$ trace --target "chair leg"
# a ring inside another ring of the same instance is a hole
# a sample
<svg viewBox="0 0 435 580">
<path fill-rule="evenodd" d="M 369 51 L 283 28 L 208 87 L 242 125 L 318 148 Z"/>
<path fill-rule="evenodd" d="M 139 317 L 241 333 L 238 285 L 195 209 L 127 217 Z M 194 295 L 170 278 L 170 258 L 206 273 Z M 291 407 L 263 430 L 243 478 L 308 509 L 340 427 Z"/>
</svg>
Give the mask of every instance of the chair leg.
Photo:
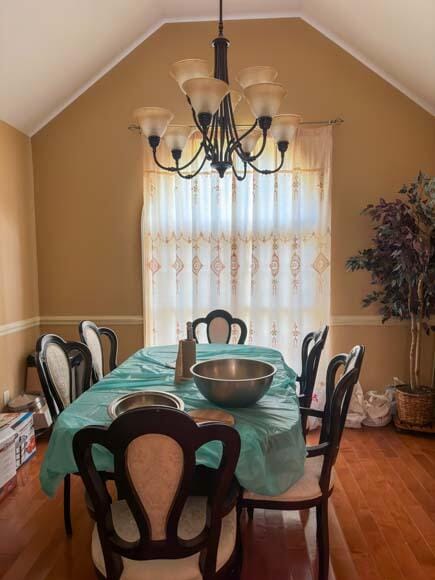
<svg viewBox="0 0 435 580">
<path fill-rule="evenodd" d="M 324 500 L 320 505 L 316 507 L 317 533 L 318 554 L 319 570 L 319 574 L 318 576 L 319 580 L 328 580 L 329 572 L 329 537 L 328 514 L 328 500 Z"/>
<path fill-rule="evenodd" d="M 248 517 L 249 520 L 253 520 L 254 514 L 254 508 L 252 507 L 247 507 L 247 511 Z"/>
<path fill-rule="evenodd" d="M 71 497 L 71 489 L 70 474 L 66 474 L 64 478 L 64 523 L 65 531 L 68 536 L 72 536 L 71 512 L 70 506 L 71 500 L 70 495 Z"/>
</svg>

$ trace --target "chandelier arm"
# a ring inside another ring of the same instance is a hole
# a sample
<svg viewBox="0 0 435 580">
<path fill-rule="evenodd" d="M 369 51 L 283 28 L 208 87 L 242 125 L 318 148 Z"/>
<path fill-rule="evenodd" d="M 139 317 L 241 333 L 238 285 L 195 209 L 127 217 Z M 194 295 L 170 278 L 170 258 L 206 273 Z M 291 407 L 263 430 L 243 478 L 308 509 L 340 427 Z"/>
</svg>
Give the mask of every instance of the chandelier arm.
<svg viewBox="0 0 435 580">
<path fill-rule="evenodd" d="M 233 144 L 237 141 L 237 131 L 235 126 L 233 122 L 234 118 L 232 112 L 232 106 L 231 97 L 232 96 L 228 95 L 228 99 L 225 103 L 226 109 L 226 114 L 227 122 L 226 126 L 227 138 L 227 145 L 225 153 L 225 160 L 231 162 Z"/>
<path fill-rule="evenodd" d="M 226 143 L 224 159 L 227 162 L 231 162 L 231 157 L 228 153 L 232 142 L 231 125 L 230 122 L 225 125 Z"/>
<path fill-rule="evenodd" d="M 267 131 L 263 131 L 263 141 L 259 151 L 258 150 L 257 154 L 249 157 L 249 161 L 252 161 L 250 162 L 257 160 L 263 153 L 265 149 L 267 141 Z"/>
<path fill-rule="evenodd" d="M 195 125 L 200 132 L 202 136 L 204 148 L 207 155 L 211 158 L 211 154 L 213 150 L 213 146 L 208 136 L 208 130 L 201 126 L 198 120 L 196 113 L 191 103 L 190 98 L 186 95 L 187 100 L 191 109 L 192 116 L 194 121 Z"/>
<path fill-rule="evenodd" d="M 225 103 L 221 103 L 219 110 L 220 113 L 219 118 L 220 130 L 219 139 L 220 143 L 219 144 L 219 159 L 223 161 L 224 159 L 225 141 L 226 137 L 227 125 L 225 114 Z"/>
<path fill-rule="evenodd" d="M 248 161 L 248 164 L 257 172 L 263 175 L 268 175 L 276 173 L 282 169 L 284 163 L 285 153 L 284 151 L 281 151 L 281 159 L 279 164 L 276 168 L 272 170 L 266 169 L 263 170 L 255 166 L 252 162 Z"/>
<path fill-rule="evenodd" d="M 153 148 L 152 151 L 153 155 L 153 159 L 156 164 L 160 169 L 171 172 L 175 172 L 177 171 L 177 167 L 171 167 L 165 166 L 158 161 L 156 153 L 156 148 Z"/>
<path fill-rule="evenodd" d="M 182 171 L 177 170 L 177 173 L 181 178 L 186 179 L 191 179 L 198 175 L 199 173 L 202 169 L 207 159 L 207 158 L 205 155 L 198 169 L 194 172 L 190 174 L 184 175 L 180 172 Z"/>
<path fill-rule="evenodd" d="M 234 134 L 235 141 L 240 142 L 240 138 L 238 134 L 237 126 L 235 121 L 234 112 L 231 101 L 230 99 L 229 114 L 229 115 Z M 255 122 L 253 126 L 249 128 L 245 134 L 242 137 L 246 136 L 249 133 L 254 129 L 257 124 L 257 120 L 255 120 Z"/>
<path fill-rule="evenodd" d="M 204 147 L 204 142 L 202 141 L 198 149 L 190 161 L 185 164 L 186 165 L 180 166 L 177 165 L 177 166 L 176 170 L 179 171 L 179 170 L 183 170 L 189 167 L 198 157 Z"/>
<path fill-rule="evenodd" d="M 245 179 L 247 172 L 247 164 L 248 163 L 244 162 L 244 170 L 242 175 L 239 175 L 236 170 L 234 164 L 231 165 L 232 169 L 234 175 L 238 181 L 242 181 Z"/>
<path fill-rule="evenodd" d="M 239 156 L 243 159 L 247 159 L 244 153 L 241 145 L 241 141 L 253 131 L 257 126 L 257 119 L 254 123 L 246 132 L 239 136 L 237 130 L 234 120 L 233 113 L 231 109 L 231 116 L 233 127 L 235 131 L 236 140 L 235 140 L 230 149 L 229 153 L 232 154 L 233 151 L 238 149 L 240 151 Z"/>
</svg>

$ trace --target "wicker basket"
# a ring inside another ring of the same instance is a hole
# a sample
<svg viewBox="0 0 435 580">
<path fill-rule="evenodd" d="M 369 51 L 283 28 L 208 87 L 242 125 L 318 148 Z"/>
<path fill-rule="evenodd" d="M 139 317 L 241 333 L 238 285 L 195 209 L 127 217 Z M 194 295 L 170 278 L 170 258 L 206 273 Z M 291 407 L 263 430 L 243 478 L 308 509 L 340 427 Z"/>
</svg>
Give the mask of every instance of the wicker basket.
<svg viewBox="0 0 435 580">
<path fill-rule="evenodd" d="M 419 388 L 418 391 L 412 391 L 409 385 L 401 385 L 396 388 L 396 398 L 398 415 L 401 421 L 413 425 L 425 425 L 431 423 L 433 410 L 433 392 L 431 389 L 424 387 Z"/>
</svg>

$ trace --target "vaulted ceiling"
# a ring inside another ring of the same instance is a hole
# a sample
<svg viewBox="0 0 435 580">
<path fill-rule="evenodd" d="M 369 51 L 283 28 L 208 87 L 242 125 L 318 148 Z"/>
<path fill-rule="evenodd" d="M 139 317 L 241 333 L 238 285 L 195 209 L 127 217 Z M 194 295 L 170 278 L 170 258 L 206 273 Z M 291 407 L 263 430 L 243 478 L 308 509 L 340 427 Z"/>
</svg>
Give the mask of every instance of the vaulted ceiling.
<svg viewBox="0 0 435 580">
<path fill-rule="evenodd" d="M 0 118 L 31 136 L 154 31 L 166 22 L 216 19 L 218 0 L 71 0 L 0 0 Z M 224 0 L 224 14 L 227 19 L 270 17 L 301 17 L 375 71 L 429 112 L 435 113 L 435 0 L 249 0 Z"/>
</svg>

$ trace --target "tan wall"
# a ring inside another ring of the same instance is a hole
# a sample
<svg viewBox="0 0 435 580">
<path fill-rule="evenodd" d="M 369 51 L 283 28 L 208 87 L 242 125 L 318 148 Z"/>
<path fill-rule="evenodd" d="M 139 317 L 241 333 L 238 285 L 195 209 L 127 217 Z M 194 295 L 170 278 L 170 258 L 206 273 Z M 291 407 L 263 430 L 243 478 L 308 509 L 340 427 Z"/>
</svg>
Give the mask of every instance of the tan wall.
<svg viewBox="0 0 435 580">
<path fill-rule="evenodd" d="M 146 41 L 35 136 L 32 140 L 34 160 L 41 315 L 136 315 L 142 312 L 139 222 L 142 202 L 141 143 L 138 137 L 127 130 L 133 108 L 143 105 L 161 105 L 176 112 L 175 122 L 191 122 L 187 105 L 167 70 L 174 60 L 191 57 L 213 58 L 210 43 L 215 34 L 214 23 L 167 24 Z M 290 91 L 281 110 L 300 113 L 308 120 L 344 117 L 345 123 L 335 129 L 332 216 L 332 315 L 372 315 L 374 311 L 361 311 L 360 301 L 368 286 L 366 275 L 345 273 L 345 258 L 368 242 L 369 234 L 368 223 L 359 214 L 364 205 L 382 195 L 391 196 L 421 169 L 435 174 L 435 125 L 433 117 L 304 22 L 297 19 L 260 21 L 236 21 L 227 23 L 226 32 L 232 41 L 230 49 L 230 75 L 251 64 L 273 64 L 279 70 L 280 80 Z M 340 350 L 355 342 L 365 342 L 368 347 L 364 384 L 374 388 L 390 381 L 392 375 L 406 372 L 406 330 L 357 326 L 335 328 L 332 334 L 332 351 Z M 127 327 L 123 330 L 130 346 L 139 347 L 142 340 L 136 328 Z M 246 111 L 241 110 L 240 122 L 247 120 Z"/>
<path fill-rule="evenodd" d="M 39 313 L 36 250 L 35 216 L 33 188 L 32 153 L 29 138 L 0 120 L 0 335 L 4 332 L 4 325 L 38 317 Z M 12 397 L 19 392 L 23 384 L 25 356 L 34 348 L 38 327 L 6 333 L 0 337 L 0 409 L 3 403 L 3 391 L 8 389 Z"/>
</svg>

